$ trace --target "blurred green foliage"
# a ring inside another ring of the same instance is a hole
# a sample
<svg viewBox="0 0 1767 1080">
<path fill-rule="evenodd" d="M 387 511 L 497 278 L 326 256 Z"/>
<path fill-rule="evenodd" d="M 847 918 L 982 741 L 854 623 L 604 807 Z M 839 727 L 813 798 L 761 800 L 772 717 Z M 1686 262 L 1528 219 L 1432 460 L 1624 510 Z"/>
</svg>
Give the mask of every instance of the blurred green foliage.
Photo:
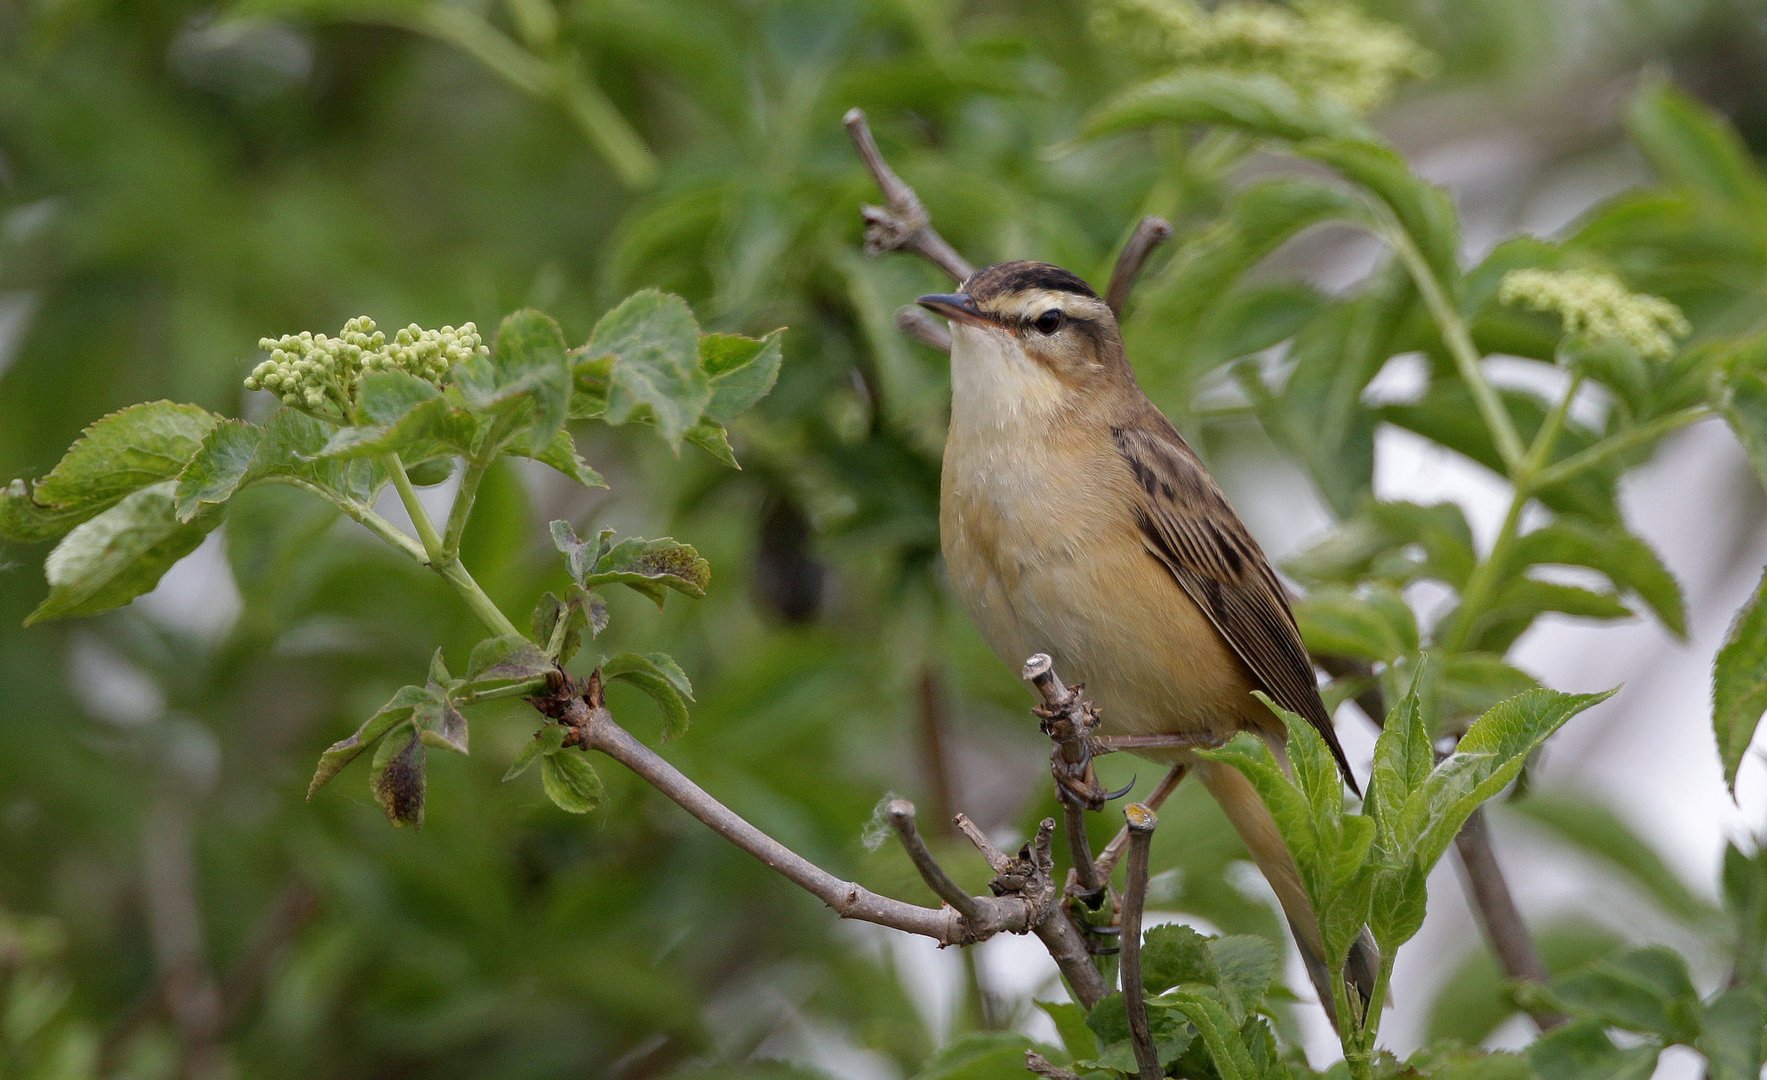
<svg viewBox="0 0 1767 1080">
<path fill-rule="evenodd" d="M 609 597 L 625 649 L 671 652 L 695 680 L 694 730 L 668 756 L 723 800 L 822 865 L 897 895 L 929 899 L 898 854 L 859 843 L 873 797 L 892 789 L 938 805 L 929 728 L 955 747 L 963 805 L 990 825 L 1020 829 L 1049 810 L 1022 693 L 942 601 L 934 553 L 944 360 L 896 334 L 894 307 L 939 282 L 925 266 L 859 255 L 856 205 L 876 197 L 839 129 L 841 112 L 860 104 L 952 243 L 972 258 L 1045 257 L 1100 282 L 1137 216 L 1162 213 L 1178 232 L 1138 293 L 1125 332 L 1149 393 L 1209 452 L 1276 446 L 1299 461 L 1341 529 L 1297 564 L 1309 634 L 1409 685 L 1409 650 L 1447 639 L 1431 716 L 1464 719 L 1533 681 L 1500 658 L 1542 610 L 1608 618 L 1639 602 L 1677 633 L 1684 613 L 1646 547 L 1602 555 L 1611 590 L 1511 589 L 1487 571 L 1482 623 L 1422 625 L 1390 595 L 1423 578 L 1467 590 L 1481 564 L 1453 508 L 1369 503 L 1376 424 L 1407 427 L 1494 468 L 1503 465 L 1418 291 L 1396 263 L 1342 296 L 1255 267 L 1296 232 L 1345 215 L 1334 189 L 1284 178 L 1244 184 L 1254 145 L 1191 99 L 1120 96 L 1165 69 L 1072 5 L 897 2 L 292 2 L 108 4 L 76 0 L 0 10 L 0 478 L 44 475 L 89 420 L 142 400 L 169 399 L 261 419 L 239 388 L 260 337 L 369 312 L 389 325 L 495 321 L 527 305 L 552 311 L 575 343 L 624 295 L 653 286 L 683 295 L 707 329 L 760 336 L 786 325 L 787 371 L 772 396 L 733 430 L 739 474 L 694 450 L 586 432 L 581 448 L 612 489 L 591 497 L 502 460 L 486 469 L 461 555 L 505 612 L 571 585 L 543 523 L 689 538 L 714 568 L 706 600 L 656 613 L 634 596 Z M 862 1046 L 883 1075 L 1018 1075 L 1023 1042 L 994 1034 L 948 1048 L 888 949 L 848 928 L 615 769 L 602 769 L 604 808 L 586 822 L 554 810 L 536 783 L 498 785 L 532 726 L 520 705 L 477 721 L 471 757 L 436 756 L 426 828 L 392 832 L 361 786 L 302 802 L 314 759 L 427 666 L 435 646 L 459 670 L 483 632 L 442 583 L 292 491 L 254 488 L 230 504 L 225 532 L 155 599 L 91 623 L 16 629 L 41 598 L 38 547 L 7 547 L 0 606 L 0 1062 L 6 1075 L 496 1076 L 818 1075 L 754 1062 Z M 1557 322 L 1495 302 L 1507 270 L 1593 264 L 1687 312 L 1694 343 L 1664 367 L 1592 349 L 1573 357 L 1614 402 L 1601 431 L 1565 422 L 1560 456 L 1695 406 L 1761 320 L 1767 195 L 1743 142 L 1767 143 L 1759 102 L 1724 100 L 1724 75 L 1767 54 L 1743 4 L 1373 3 L 1365 11 L 1404 27 L 1437 59 L 1432 88 L 1522 124 L 1525 102 L 1596 90 L 1651 58 L 1720 98 L 1742 136 L 1672 89 L 1638 94 L 1623 119 L 1659 180 L 1581 220 L 1558 248 L 1521 237 L 1482 254 L 1451 295 L 1481 349 L 1553 361 Z M 1680 986 L 1675 969 L 1577 929 L 1563 953 L 1598 965 L 1540 992 L 1581 1021 L 1536 1052 L 1535 1068 L 1636 1069 L 1657 1044 L 1693 1040 L 1714 1062 L 1748 1060 L 1749 1001 Z M 1236 846 L 1193 790 L 1167 808 L 1154 863 L 1177 869 L 1160 901 L 1235 934 L 1281 941 L 1275 917 L 1228 883 Z M 1635 455 L 1537 489 L 1560 531 L 1517 547 L 1518 566 L 1587 563 L 1582 525 L 1617 526 L 1616 481 Z M 1611 861 L 1674 920 L 1704 903 L 1613 821 L 1559 814 L 1556 834 Z M 1740 634 L 1718 723 L 1732 770 L 1759 718 L 1760 637 Z M 1718 955 L 1761 948 L 1759 862 L 1739 848 L 1727 863 Z M 1434 378 L 1416 401 L 1365 408 L 1364 388 L 1392 355 L 1421 351 Z M 1716 400 L 1760 463 L 1767 436 L 1757 365 Z M 1405 226 L 1438 271 L 1455 263 L 1459 237 L 1432 231 L 1427 191 Z M 1526 440 L 1554 402 L 1511 392 L 1504 403 Z M 1507 1008 L 1489 979 L 1484 1027 L 1438 1023 L 1440 1033 L 1477 1041 Z M 616 685 L 610 704 L 648 735 L 644 697 Z M 1604 978 L 1650 987 L 1628 1012 L 1597 992 Z M 1130 136 L 1075 141 L 1110 105 Z M 955 1029 L 1010 1019 L 965 1002 Z"/>
</svg>

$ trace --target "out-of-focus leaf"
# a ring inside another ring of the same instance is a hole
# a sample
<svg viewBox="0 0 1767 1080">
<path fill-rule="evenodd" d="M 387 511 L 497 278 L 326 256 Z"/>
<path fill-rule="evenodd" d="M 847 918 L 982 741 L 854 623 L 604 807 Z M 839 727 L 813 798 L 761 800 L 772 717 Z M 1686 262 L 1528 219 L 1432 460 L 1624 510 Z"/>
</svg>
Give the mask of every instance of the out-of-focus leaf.
<svg viewBox="0 0 1767 1080">
<path fill-rule="evenodd" d="M 1459 279 L 1458 261 L 1459 223 L 1451 201 L 1444 190 L 1417 177 L 1403 157 L 1387 146 L 1368 140 L 1336 138 L 1304 142 L 1298 151 L 1329 166 L 1370 193 L 1390 210 L 1402 228 L 1412 238 L 1439 279 L 1452 289 Z"/>
<path fill-rule="evenodd" d="M 1588 567 L 1604 573 L 1617 587 L 1633 592 L 1647 604 L 1669 630 L 1680 638 L 1685 638 L 1685 610 L 1679 585 L 1656 553 L 1644 540 L 1612 524 L 1597 525 L 1563 516 L 1520 537 L 1512 547 L 1512 565 L 1518 569 L 1539 564 L 1556 564 Z"/>
<path fill-rule="evenodd" d="M 1527 991 L 1575 1018 L 1597 1020 L 1614 1027 L 1660 1038 L 1665 1043 L 1689 1043 L 1698 1035 L 1701 1004 L 1682 957 L 1666 947 L 1652 946 L 1634 949 L 1551 980 L 1546 986 L 1531 988 Z"/>
<path fill-rule="evenodd" d="M 30 625 L 50 619 L 92 614 L 122 605 L 151 590 L 170 567 L 192 552 L 220 522 L 219 513 L 205 513 L 186 523 L 176 517 L 175 482 L 166 479 L 130 493 L 108 509 L 73 528 L 50 553 L 44 565 L 50 593 L 24 621 Z"/>
<path fill-rule="evenodd" d="M 1040 1049 L 1047 1053 L 1054 1053 L 1049 1047 L 1040 1047 L 1021 1033 L 996 1031 L 967 1033 L 958 1037 L 926 1061 L 913 1075 L 912 1080 L 1022 1080 L 1026 1075 L 1026 1051 Z"/>
<path fill-rule="evenodd" d="M 1415 616 L 1403 597 L 1396 591 L 1379 586 L 1372 586 L 1355 592 L 1343 589 L 1320 589 L 1309 594 L 1295 605 L 1295 615 L 1307 645 L 1315 654 L 1376 661 L 1388 661 L 1416 650 L 1419 640 Z"/>
<path fill-rule="evenodd" d="M 1767 188 L 1747 147 L 1723 118 L 1665 80 L 1653 79 L 1639 91 L 1625 111 L 1626 130 L 1655 168 L 1670 184 L 1696 192 L 1699 196 L 1730 209 L 1759 211 L 1767 205 Z"/>
<path fill-rule="evenodd" d="M 604 415 L 609 423 L 623 423 L 642 415 L 650 418 L 669 445 L 677 450 L 688 429 L 702 417 L 714 396 L 707 372 L 699 365 L 699 329 L 687 304 L 678 297 L 651 289 L 634 294 L 607 314 L 597 325 L 583 353 L 589 357 L 613 356 Z"/>
<path fill-rule="evenodd" d="M 1708 1059 L 1708 1080 L 1759 1080 L 1767 1054 L 1767 995 L 1760 986 L 1739 986 L 1725 990 L 1704 1005 L 1699 1023 L 1700 1033 L 1694 1044 Z"/>
<path fill-rule="evenodd" d="M 561 809 L 571 813 L 589 813 L 599 806 L 604 796 L 602 784 L 598 775 L 583 752 L 575 748 L 544 754 L 541 760 L 543 789 L 553 803 Z"/>
<path fill-rule="evenodd" d="M 1459 958 L 1451 958 L 1448 973 L 1429 1008 L 1426 1034 L 1430 1043 L 1449 1041 L 1465 1045 L 1478 1045 L 1517 1011 L 1509 978 L 1482 943 L 1468 942 Z M 1611 930 L 1589 919 L 1547 923 L 1535 927 L 1537 946 L 1549 972 L 1565 972 L 1620 951 L 1626 943 Z"/>
<path fill-rule="evenodd" d="M 1518 1054 L 1503 1052 L 1491 1053 L 1455 1047 L 1441 1048 L 1430 1047 L 1419 1051 L 1406 1061 L 1406 1071 L 1399 1075 L 1414 1075 L 1432 1080 L 1538 1080 L 1527 1058 Z"/>
<path fill-rule="evenodd" d="M 1438 666 L 1439 676 L 1435 686 L 1437 710 L 1443 720 L 1450 722 L 1483 714 L 1501 702 L 1538 686 L 1538 680 L 1508 663 L 1497 654 L 1476 652 L 1446 654 Z"/>
<path fill-rule="evenodd" d="M 1086 122 L 1082 137 L 1093 138 L 1159 123 L 1208 124 L 1240 130 L 1261 136 L 1292 141 L 1318 137 L 1367 138 L 1370 132 L 1351 109 L 1322 96 L 1301 96 L 1286 81 L 1269 74 L 1197 70 L 1167 76 L 1128 90 L 1099 108 Z"/>
<path fill-rule="evenodd" d="M 1543 614 L 1554 613 L 1599 620 L 1625 619 L 1632 616 L 1632 611 L 1614 594 L 1518 574 L 1506 580 L 1498 589 L 1486 610 L 1480 614 L 1466 638 L 1469 647 L 1497 653 L 1503 652 Z M 1448 618 L 1458 619 L 1458 610 Z"/>
<path fill-rule="evenodd" d="M 1767 484 L 1767 364 L 1750 365 L 1738 363 L 1732 365 L 1723 378 L 1719 406 L 1727 422 L 1742 444 L 1759 478 Z"/>
<path fill-rule="evenodd" d="M 1713 672 L 1713 724 L 1726 781 L 1734 796 L 1738 771 L 1767 706 L 1767 574 L 1764 574 L 1751 600 L 1739 611 L 1715 660 Z"/>
<path fill-rule="evenodd" d="M 1653 1042 L 1622 1049 L 1614 1044 L 1599 1021 L 1580 1021 L 1550 1032 L 1534 1042 L 1528 1049 L 1528 1060 L 1538 1075 L 1556 1080 L 1651 1080 L 1662 1048 Z"/>
<path fill-rule="evenodd" d="M 1663 857 L 1614 812 L 1589 796 L 1568 796 L 1536 791 L 1530 797 L 1513 801 L 1509 807 L 1550 831 L 1555 837 L 1600 860 L 1607 869 L 1625 879 L 1652 899 L 1663 911 L 1697 929 L 1706 929 L 1718 913 L 1711 903 L 1698 895 L 1668 864 Z"/>
<path fill-rule="evenodd" d="M 1732 962 L 1736 980 L 1740 982 L 1757 982 L 1767 967 L 1767 846 L 1758 846 L 1751 856 L 1733 843 L 1725 846 L 1721 877 L 1724 903 L 1731 922 L 1734 939 Z"/>
<path fill-rule="evenodd" d="M 1096 1055 L 1098 1048 L 1097 1038 L 1087 1023 L 1086 1010 L 1076 1002 L 1070 1001 L 1057 1002 L 1038 1000 L 1033 1003 L 1047 1015 L 1055 1026 L 1069 1055 L 1075 1058 L 1088 1058 Z"/>
</svg>

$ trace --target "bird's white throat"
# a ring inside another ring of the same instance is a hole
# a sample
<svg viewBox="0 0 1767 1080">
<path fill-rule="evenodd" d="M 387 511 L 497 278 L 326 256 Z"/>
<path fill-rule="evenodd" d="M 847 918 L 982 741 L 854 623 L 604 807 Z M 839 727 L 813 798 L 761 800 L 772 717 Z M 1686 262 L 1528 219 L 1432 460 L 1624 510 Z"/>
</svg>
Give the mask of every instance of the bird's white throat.
<svg viewBox="0 0 1767 1080">
<path fill-rule="evenodd" d="M 1013 427 L 1027 423 L 1042 423 L 1052 418 L 1063 402 L 1068 389 L 1041 364 L 1026 355 L 1019 343 L 1008 333 L 953 322 L 951 362 L 953 395 L 952 408 L 952 434 Z"/>
</svg>

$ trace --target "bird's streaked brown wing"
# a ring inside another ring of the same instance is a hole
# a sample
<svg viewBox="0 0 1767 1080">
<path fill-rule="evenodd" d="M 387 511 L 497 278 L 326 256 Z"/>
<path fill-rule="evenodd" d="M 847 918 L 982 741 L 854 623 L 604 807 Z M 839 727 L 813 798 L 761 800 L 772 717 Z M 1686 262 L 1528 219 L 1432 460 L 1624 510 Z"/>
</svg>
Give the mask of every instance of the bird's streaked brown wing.
<svg viewBox="0 0 1767 1080">
<path fill-rule="evenodd" d="M 1151 405 L 1139 422 L 1112 428 L 1113 438 L 1143 495 L 1136 510 L 1147 547 L 1204 613 L 1252 675 L 1255 684 L 1281 706 L 1307 719 L 1322 734 L 1351 789 L 1360 793 L 1317 688 L 1313 667 L 1281 585 L 1268 561 L 1228 503 L 1222 491 L 1175 429 Z"/>
</svg>

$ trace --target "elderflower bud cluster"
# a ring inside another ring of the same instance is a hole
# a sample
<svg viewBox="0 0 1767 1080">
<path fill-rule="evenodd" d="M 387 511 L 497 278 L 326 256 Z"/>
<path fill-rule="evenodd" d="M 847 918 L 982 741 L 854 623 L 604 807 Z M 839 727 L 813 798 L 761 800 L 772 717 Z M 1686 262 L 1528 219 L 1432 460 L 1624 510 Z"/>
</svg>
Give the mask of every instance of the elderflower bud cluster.
<svg viewBox="0 0 1767 1080">
<path fill-rule="evenodd" d="M 348 415 L 362 374 L 372 371 L 401 371 L 439 386 L 454 365 L 489 352 L 473 323 L 431 331 L 413 324 L 396 332 L 390 342 L 367 315 L 348 320 L 337 337 L 317 336 L 308 331 L 260 341 L 259 346 L 271 356 L 256 366 L 245 381 L 246 389 L 271 391 L 286 404 L 309 411 Z"/>
<path fill-rule="evenodd" d="M 1109 0 L 1096 15 L 1096 28 L 1156 62 L 1188 69 L 1212 69 L 1244 74 L 1263 73 L 1278 76 L 1300 93 L 1331 99 L 1362 113 L 1387 102 L 1400 80 L 1431 74 L 1436 59 L 1396 26 L 1367 17 L 1353 5 L 1337 0 L 1303 0 L 1290 7 L 1246 0 L 1230 0 L 1208 10 L 1191 0 Z"/>
<path fill-rule="evenodd" d="M 1674 303 L 1657 296 L 1632 292 L 1615 276 L 1601 271 L 1522 269 L 1507 272 L 1499 285 L 1498 299 L 1501 303 L 1559 315 L 1567 337 L 1614 341 L 1629 346 L 1648 359 L 1666 359 L 1674 353 L 1676 339 L 1687 335 L 1692 328 L 1682 311 Z"/>
</svg>

